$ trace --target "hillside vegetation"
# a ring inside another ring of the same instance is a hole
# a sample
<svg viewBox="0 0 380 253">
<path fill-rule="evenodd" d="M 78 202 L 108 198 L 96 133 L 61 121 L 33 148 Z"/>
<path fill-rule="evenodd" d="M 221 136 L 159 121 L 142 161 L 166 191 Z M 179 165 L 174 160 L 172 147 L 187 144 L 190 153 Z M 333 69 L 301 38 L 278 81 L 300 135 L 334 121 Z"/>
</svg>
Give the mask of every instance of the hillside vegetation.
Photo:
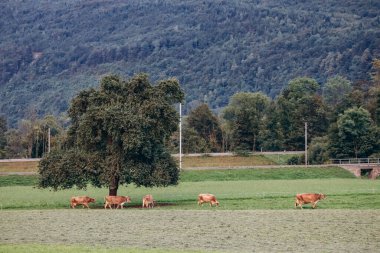
<svg viewBox="0 0 380 253">
<path fill-rule="evenodd" d="M 276 96 L 289 81 L 298 76 L 309 76 L 322 83 L 330 76 L 343 75 L 353 82 L 369 79 L 368 74 L 372 61 L 380 56 L 380 3 L 376 1 L 324 1 L 320 0 L 312 1 L 257 0 L 253 1 L 207 1 L 193 0 L 187 1 L 151 0 L 108 1 L 66 0 L 62 1 L 46 0 L 27 1 L 15 0 L 5 0 L 0 2 L 0 53 L 1 57 L 0 72 L 0 112 L 6 115 L 12 125 L 22 118 L 26 118 L 35 108 L 39 115 L 51 113 L 57 114 L 67 110 L 70 99 L 81 89 L 95 86 L 103 74 L 114 73 L 129 77 L 138 72 L 148 72 L 153 81 L 169 77 L 177 77 L 186 93 L 186 111 L 203 102 L 207 102 L 214 110 L 226 105 L 230 96 L 239 91 L 262 91 L 272 97 Z"/>
</svg>

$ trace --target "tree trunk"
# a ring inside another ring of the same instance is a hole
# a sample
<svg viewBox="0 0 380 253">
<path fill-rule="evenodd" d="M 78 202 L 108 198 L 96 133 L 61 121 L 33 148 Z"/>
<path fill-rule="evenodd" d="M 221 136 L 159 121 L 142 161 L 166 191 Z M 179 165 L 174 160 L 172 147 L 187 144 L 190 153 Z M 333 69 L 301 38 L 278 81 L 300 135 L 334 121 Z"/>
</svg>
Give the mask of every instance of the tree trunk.
<svg viewBox="0 0 380 253">
<path fill-rule="evenodd" d="M 120 177 L 116 176 L 112 179 L 112 181 L 109 187 L 109 196 L 117 196 L 117 194 L 119 183 L 119 178 Z"/>
<path fill-rule="evenodd" d="M 109 196 L 117 196 L 117 190 L 119 189 L 115 188 L 111 188 L 110 186 L 109 191 Z"/>
</svg>

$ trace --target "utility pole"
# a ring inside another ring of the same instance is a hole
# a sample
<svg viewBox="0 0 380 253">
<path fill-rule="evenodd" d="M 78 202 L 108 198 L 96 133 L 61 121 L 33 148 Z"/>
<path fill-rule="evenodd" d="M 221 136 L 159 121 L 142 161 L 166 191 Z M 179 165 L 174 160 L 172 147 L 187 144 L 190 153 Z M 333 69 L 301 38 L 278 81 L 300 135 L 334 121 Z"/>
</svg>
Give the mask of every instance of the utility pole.
<svg viewBox="0 0 380 253">
<path fill-rule="evenodd" d="M 307 145 L 308 147 L 307 138 L 307 129 L 308 125 L 307 127 L 307 122 L 305 122 L 305 165 L 308 166 L 308 162 L 307 147 L 308 149 Z"/>
<path fill-rule="evenodd" d="M 182 169 L 182 105 L 180 102 L 179 107 L 180 120 L 179 123 L 179 165 L 181 171 Z"/>
</svg>

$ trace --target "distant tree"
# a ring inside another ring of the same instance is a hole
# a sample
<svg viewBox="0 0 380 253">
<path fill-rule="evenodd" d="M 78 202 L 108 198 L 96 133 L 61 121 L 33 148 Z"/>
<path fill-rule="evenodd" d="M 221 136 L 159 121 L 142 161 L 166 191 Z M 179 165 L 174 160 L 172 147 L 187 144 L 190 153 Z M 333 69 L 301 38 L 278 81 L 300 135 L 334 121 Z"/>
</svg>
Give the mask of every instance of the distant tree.
<svg viewBox="0 0 380 253">
<path fill-rule="evenodd" d="M 231 151 L 232 139 L 232 131 L 231 127 L 228 123 L 223 117 L 219 117 L 222 133 L 222 152 L 224 152 Z"/>
<path fill-rule="evenodd" d="M 183 141 L 182 145 L 184 154 L 185 153 L 204 153 L 211 152 L 210 147 L 211 146 L 207 143 L 206 139 L 202 138 L 199 134 L 194 128 L 188 127 L 184 127 L 183 134 Z"/>
<path fill-rule="evenodd" d="M 1 159 L 6 157 L 6 151 L 7 141 L 6 137 L 7 127 L 7 122 L 5 117 L 4 116 L 0 116 L 0 159 Z"/>
<path fill-rule="evenodd" d="M 237 93 L 231 97 L 228 105 L 223 112 L 223 118 L 225 119 L 232 133 L 233 150 L 255 151 L 261 142 L 261 136 L 258 135 L 263 126 L 263 121 L 266 110 L 270 102 L 270 98 L 261 93 Z"/>
<path fill-rule="evenodd" d="M 46 115 L 43 119 L 39 119 L 34 122 L 33 133 L 33 137 L 32 152 L 31 157 L 41 157 L 49 151 L 49 128 L 50 130 L 50 149 L 56 149 L 61 147 L 63 140 L 63 136 L 65 135 L 63 127 L 60 124 L 57 118 L 52 115 Z"/>
<path fill-rule="evenodd" d="M 279 120 L 284 138 L 284 144 L 286 149 L 295 150 L 302 150 L 304 147 L 304 126 L 306 121 L 308 124 L 308 136 L 310 140 L 317 136 L 323 136 L 327 129 L 327 121 L 326 110 L 321 97 L 318 93 L 319 85 L 314 79 L 304 77 L 300 78 L 297 78 L 290 81 L 288 86 L 280 95 L 276 100 L 277 104 Z"/>
<path fill-rule="evenodd" d="M 323 136 L 325 137 L 315 137 L 311 142 L 309 145 L 308 150 L 308 159 L 310 164 L 322 164 L 329 160 L 329 155 L 328 149 L 329 145 L 329 140 L 328 136 Z"/>
<path fill-rule="evenodd" d="M 28 157 L 27 150 L 23 144 L 23 138 L 19 130 L 17 129 L 9 129 L 6 133 L 7 146 L 6 147 L 6 158 L 10 159 L 13 158 L 26 158 Z"/>
<path fill-rule="evenodd" d="M 222 133 L 219 122 L 217 117 L 212 113 L 207 104 L 202 104 L 191 111 L 186 119 L 188 123 L 188 127 L 193 128 L 200 137 L 203 138 L 208 145 L 208 149 L 212 152 L 217 152 L 221 150 L 222 140 Z"/>
<path fill-rule="evenodd" d="M 335 107 L 334 115 L 331 119 L 330 118 L 331 122 L 336 122 L 337 119 L 340 114 L 349 109 L 355 107 L 360 107 L 364 105 L 365 103 L 365 92 L 359 89 L 355 88 L 350 92 L 350 93 L 345 96 L 344 97 Z"/>
<path fill-rule="evenodd" d="M 330 137 L 330 142 L 329 149 L 332 157 L 337 158 L 362 157 L 366 157 L 373 153 L 376 149 L 377 141 L 379 137 L 376 129 L 371 119 L 369 112 L 363 108 L 354 107 L 354 108 L 349 109 L 339 116 L 337 124 L 331 126 L 329 137 Z"/>
<path fill-rule="evenodd" d="M 323 89 L 323 98 L 327 105 L 331 106 L 332 107 L 336 106 L 339 102 L 341 102 L 344 97 L 352 91 L 352 85 L 350 81 L 343 77 L 339 76 L 334 76 L 336 77 L 330 78 L 328 79 Z"/>
<path fill-rule="evenodd" d="M 39 186 L 44 188 L 65 189 L 73 187 L 84 188 L 90 183 L 98 187 L 105 186 L 109 187 L 109 195 L 117 195 L 119 185 L 126 185 L 131 183 L 145 187 L 175 185 L 178 180 L 179 173 L 176 163 L 167 150 L 165 144 L 177 128 L 179 118 L 173 104 L 182 101 L 184 95 L 180 88 L 178 81 L 174 79 L 163 80 L 153 87 L 150 83 L 146 74 L 140 74 L 127 81 L 122 80 L 117 76 L 107 76 L 102 79 L 99 88 L 81 91 L 72 101 L 69 111 L 71 122 L 67 135 L 67 140 L 62 150 L 53 151 L 42 159 L 39 166 L 40 181 Z"/>
<path fill-rule="evenodd" d="M 268 107 L 265 116 L 263 120 L 263 127 L 261 130 L 260 135 L 262 139 L 262 145 L 263 150 L 268 151 L 275 151 L 284 150 L 284 135 L 282 131 L 282 128 L 280 124 L 279 116 L 279 112 L 274 101 L 272 101 Z"/>
<path fill-rule="evenodd" d="M 18 132 L 17 133 L 20 137 L 21 142 L 20 143 L 23 149 L 24 149 L 23 154 L 23 158 L 32 158 L 34 144 L 36 139 L 35 137 L 37 130 L 38 132 L 38 128 L 36 125 L 36 121 L 35 119 L 31 120 L 27 119 L 23 119 L 18 123 L 18 127 L 16 132 L 12 132 L 14 133 Z"/>
</svg>

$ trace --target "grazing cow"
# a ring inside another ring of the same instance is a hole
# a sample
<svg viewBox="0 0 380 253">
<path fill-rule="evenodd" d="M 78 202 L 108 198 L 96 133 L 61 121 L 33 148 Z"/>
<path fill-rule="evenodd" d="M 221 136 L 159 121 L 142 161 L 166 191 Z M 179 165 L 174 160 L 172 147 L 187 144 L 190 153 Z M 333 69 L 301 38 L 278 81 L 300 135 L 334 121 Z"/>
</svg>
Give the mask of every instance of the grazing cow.
<svg viewBox="0 0 380 253">
<path fill-rule="evenodd" d="M 88 204 L 92 202 L 95 203 L 95 199 L 87 196 L 75 196 L 77 197 L 72 197 L 70 201 L 70 204 L 72 208 L 75 208 L 76 205 L 82 205 L 84 209 L 85 205 L 88 209 L 89 207 L 89 205 Z"/>
<path fill-rule="evenodd" d="M 153 199 L 152 195 L 145 195 L 142 200 L 142 208 L 153 208 L 155 204 L 155 200 Z"/>
<path fill-rule="evenodd" d="M 301 210 L 303 204 L 307 204 L 311 203 L 313 209 L 316 208 L 317 203 L 321 200 L 327 197 L 324 194 L 310 193 L 303 194 L 298 194 L 296 195 L 295 204 L 295 208 L 297 208 L 297 206 L 300 206 Z"/>
<path fill-rule="evenodd" d="M 104 208 L 106 209 L 108 206 L 111 210 L 112 209 L 112 205 L 117 205 L 116 208 L 116 209 L 120 207 L 122 209 L 124 204 L 126 203 L 130 203 L 131 202 L 131 198 L 128 196 L 106 196 L 105 199 L 105 204 Z"/>
<path fill-rule="evenodd" d="M 213 194 L 199 194 L 198 197 L 198 205 L 203 205 L 203 203 L 208 202 L 210 203 L 210 206 L 217 205 L 215 206 L 219 206 L 219 203 L 216 198 Z"/>
</svg>

